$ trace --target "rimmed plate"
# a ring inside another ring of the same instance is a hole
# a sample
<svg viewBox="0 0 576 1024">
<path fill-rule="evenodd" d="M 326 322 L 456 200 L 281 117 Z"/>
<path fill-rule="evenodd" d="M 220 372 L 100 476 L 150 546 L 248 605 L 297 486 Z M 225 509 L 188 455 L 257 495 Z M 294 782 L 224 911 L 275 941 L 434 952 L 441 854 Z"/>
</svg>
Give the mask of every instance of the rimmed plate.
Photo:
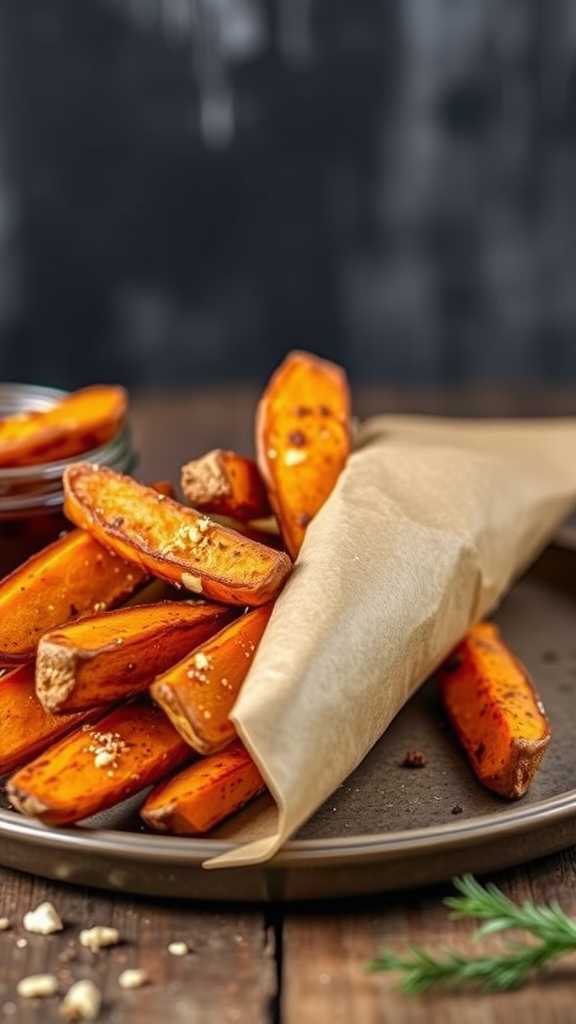
<svg viewBox="0 0 576 1024">
<path fill-rule="evenodd" d="M 356 771 L 319 810 L 284 849 L 265 865 L 231 869 L 206 869 L 203 862 L 230 847 L 225 828 L 202 840 L 153 835 L 141 829 L 135 800 L 78 827 L 54 830 L 16 814 L 4 804 L 0 807 L 0 864 L 57 880 L 137 894 L 205 900 L 247 901 L 304 900 L 356 896 L 442 882 L 464 871 L 480 873 L 516 865 L 576 844 L 576 716 L 573 709 L 576 684 L 576 545 L 573 532 L 565 532 L 512 589 L 496 616 L 506 639 L 531 671 L 551 721 L 552 740 L 532 789 L 521 801 L 510 803 L 486 791 L 476 782 L 443 717 L 433 681 L 429 681 L 410 701 Z M 421 751 L 426 764 L 416 770 L 403 766 L 408 749 Z"/>
</svg>

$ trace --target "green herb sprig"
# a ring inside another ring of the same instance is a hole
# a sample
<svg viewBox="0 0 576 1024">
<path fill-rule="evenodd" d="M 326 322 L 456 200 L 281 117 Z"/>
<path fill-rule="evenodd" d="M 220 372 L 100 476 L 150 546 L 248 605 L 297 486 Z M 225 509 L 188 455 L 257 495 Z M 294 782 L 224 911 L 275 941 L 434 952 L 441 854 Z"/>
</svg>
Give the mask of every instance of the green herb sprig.
<svg viewBox="0 0 576 1024">
<path fill-rule="evenodd" d="M 576 922 L 569 918 L 555 900 L 544 906 L 527 901 L 517 906 L 493 884 L 482 885 L 470 874 L 452 880 L 460 895 L 446 898 L 443 902 L 451 911 L 449 916 L 454 919 L 476 919 L 484 922 L 474 933 L 475 940 L 510 929 L 526 931 L 532 936 L 530 943 L 507 939 L 505 951 L 473 958 L 454 950 L 443 949 L 438 957 L 417 944 L 410 944 L 404 956 L 385 949 L 368 965 L 368 970 L 374 972 L 391 971 L 400 972 L 399 989 L 406 995 L 422 994 L 433 987 L 474 988 L 482 992 L 499 992 L 516 988 L 526 981 L 530 974 L 539 970 L 549 963 L 576 949 Z"/>
</svg>

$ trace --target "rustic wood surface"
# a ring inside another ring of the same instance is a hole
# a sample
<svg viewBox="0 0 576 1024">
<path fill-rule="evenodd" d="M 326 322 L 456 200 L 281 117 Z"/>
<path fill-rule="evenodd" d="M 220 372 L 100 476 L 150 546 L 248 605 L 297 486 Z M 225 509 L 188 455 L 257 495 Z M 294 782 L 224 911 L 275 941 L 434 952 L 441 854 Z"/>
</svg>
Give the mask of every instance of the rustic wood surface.
<svg viewBox="0 0 576 1024">
<path fill-rule="evenodd" d="M 502 1024 L 515 1019 L 527 1024 L 552 1024 L 575 1021 L 576 956 L 565 959 L 517 992 L 494 996 L 441 993 L 409 999 L 396 992 L 394 976 L 369 974 L 366 963 L 385 945 L 401 951 L 410 940 L 436 948 L 446 945 L 472 952 L 473 924 L 450 921 L 441 899 L 451 891 L 451 885 L 393 895 L 306 905 L 216 905 L 160 900 L 107 893 L 56 883 L 0 868 L 0 916 L 9 919 L 10 927 L 0 932 L 0 1022 L 23 1024 L 55 1024 L 62 1021 L 59 996 L 25 1000 L 15 992 L 20 977 L 46 971 L 57 975 L 63 991 L 77 978 L 92 978 L 102 990 L 103 1004 L 99 1019 L 104 1024 L 155 1024 L 159 1021 L 205 1024 L 393 1024 Z M 177 477 L 182 462 L 209 447 L 219 444 L 251 450 L 251 416 L 258 391 L 249 387 L 225 392 L 217 389 L 196 394 L 134 396 L 132 417 L 136 442 L 141 454 L 140 472 L 146 477 Z M 356 411 L 361 415 L 381 410 L 403 409 L 468 414 L 576 414 L 576 394 L 476 391 L 451 396 L 389 393 L 381 389 L 356 395 Z M 567 912 L 576 917 L 576 848 L 490 877 L 514 899 L 558 900 Z M 55 904 L 65 929 L 50 936 L 31 935 L 23 929 L 22 914 L 46 900 Z M 93 953 L 78 943 L 79 930 L 98 924 L 116 926 L 122 942 L 116 946 Z M 123 990 L 117 979 L 126 966 L 145 968 L 149 982 L 140 989 Z M 179 958 L 168 951 L 174 941 L 186 942 L 188 953 Z"/>
</svg>

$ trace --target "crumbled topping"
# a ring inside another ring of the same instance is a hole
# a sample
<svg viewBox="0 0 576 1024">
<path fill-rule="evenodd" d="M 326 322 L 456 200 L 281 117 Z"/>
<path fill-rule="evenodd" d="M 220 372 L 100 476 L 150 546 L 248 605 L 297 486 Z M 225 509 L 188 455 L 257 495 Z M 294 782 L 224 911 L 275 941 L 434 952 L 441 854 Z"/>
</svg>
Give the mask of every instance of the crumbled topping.
<svg viewBox="0 0 576 1024">
<path fill-rule="evenodd" d="M 38 998 L 51 996 L 57 993 L 59 989 L 59 983 L 57 978 L 54 974 L 46 973 L 41 974 L 29 975 L 20 979 L 16 988 L 17 994 L 23 998 Z"/>
<path fill-rule="evenodd" d="M 63 1019 L 70 1022 L 95 1021 L 99 1015 L 101 1007 L 101 994 L 95 983 L 88 979 L 82 979 L 72 984 L 65 995 L 60 1008 L 60 1014 Z"/>
<path fill-rule="evenodd" d="M 37 934 L 46 935 L 59 931 L 63 929 L 63 924 L 54 906 L 49 902 L 43 902 L 34 909 L 26 913 L 23 918 L 23 925 L 26 931 Z"/>
<path fill-rule="evenodd" d="M 8 917 L 0 917 L 0 931 L 5 931 L 11 928 L 11 923 Z"/>
<path fill-rule="evenodd" d="M 92 741 L 85 749 L 85 751 L 94 755 L 94 766 L 97 768 L 109 768 L 114 769 L 118 767 L 118 759 L 122 752 L 127 749 L 128 745 L 124 740 L 120 733 L 111 731 L 103 732 L 94 729 L 89 730 Z"/>
<path fill-rule="evenodd" d="M 109 926 L 103 926 L 99 925 L 91 928 L 80 931 L 79 936 L 80 944 L 94 952 L 106 947 L 118 944 L 120 940 L 120 936 L 117 929 Z"/>
<path fill-rule="evenodd" d="M 176 956 L 184 956 L 188 954 L 189 948 L 185 941 L 172 941 L 168 946 L 168 951 L 171 955 Z"/>
<path fill-rule="evenodd" d="M 203 652 L 198 652 L 193 656 L 192 661 L 195 669 L 202 671 L 211 668 L 211 663 L 210 658 Z"/>
<path fill-rule="evenodd" d="M 121 988 L 126 989 L 134 989 L 144 986 L 149 980 L 149 975 L 143 968 L 127 968 L 119 975 L 118 982 Z"/>
</svg>

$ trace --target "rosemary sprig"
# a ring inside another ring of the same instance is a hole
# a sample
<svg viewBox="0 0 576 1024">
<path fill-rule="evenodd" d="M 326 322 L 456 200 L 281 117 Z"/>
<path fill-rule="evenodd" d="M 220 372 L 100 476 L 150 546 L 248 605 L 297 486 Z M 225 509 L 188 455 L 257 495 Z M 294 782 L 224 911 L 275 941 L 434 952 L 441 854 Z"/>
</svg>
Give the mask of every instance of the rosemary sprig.
<svg viewBox="0 0 576 1024">
<path fill-rule="evenodd" d="M 526 931 L 533 937 L 528 943 L 507 939 L 505 951 L 473 958 L 453 950 L 445 949 L 437 956 L 417 944 L 409 944 L 406 954 L 400 955 L 391 950 L 383 950 L 368 966 L 369 971 L 400 971 L 399 990 L 408 995 L 421 994 L 436 986 L 459 988 L 472 987 L 482 992 L 497 992 L 519 987 L 531 973 L 539 970 L 547 964 L 576 949 L 576 922 L 567 916 L 555 900 L 544 906 L 527 901 L 517 906 L 492 883 L 483 886 L 470 874 L 452 880 L 459 896 L 447 897 L 443 902 L 451 910 L 450 917 L 454 919 L 474 918 L 483 922 L 473 934 L 475 939 L 510 929 Z"/>
</svg>

